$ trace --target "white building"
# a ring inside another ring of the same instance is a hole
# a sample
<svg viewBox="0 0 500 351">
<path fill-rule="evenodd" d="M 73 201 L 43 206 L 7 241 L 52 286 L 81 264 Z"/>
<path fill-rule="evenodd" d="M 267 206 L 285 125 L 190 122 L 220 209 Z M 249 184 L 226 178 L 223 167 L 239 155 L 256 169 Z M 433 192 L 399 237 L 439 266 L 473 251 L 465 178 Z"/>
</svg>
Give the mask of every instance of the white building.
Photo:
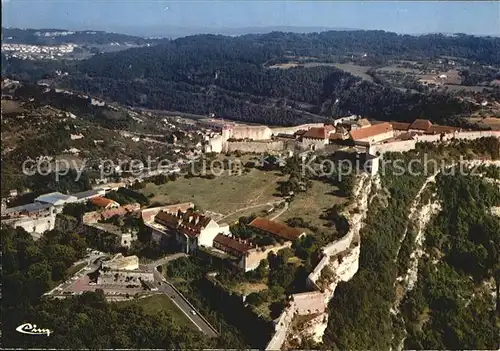
<svg viewBox="0 0 500 351">
<path fill-rule="evenodd" d="M 214 239 L 219 233 L 230 234 L 229 225 L 225 224 L 220 224 L 211 218 L 200 214 L 191 209 L 189 209 L 184 212 L 180 210 L 176 213 L 172 212 L 162 211 L 158 212 L 154 218 L 155 224 L 159 224 L 162 228 L 158 228 L 156 232 L 162 234 L 162 237 L 155 236 L 156 241 L 160 241 L 165 243 L 170 239 L 175 239 L 182 252 L 189 253 L 196 250 L 201 246 L 208 247 L 212 247 Z"/>
<path fill-rule="evenodd" d="M 329 144 L 330 137 L 336 133 L 336 128 L 330 125 L 326 125 L 322 127 L 315 127 L 311 128 L 305 132 L 302 136 L 301 146 L 303 149 L 318 150 L 323 148 Z"/>
<path fill-rule="evenodd" d="M 75 193 L 71 195 L 77 198 L 77 202 L 85 202 L 93 198 L 103 196 L 105 195 L 105 191 L 101 189 L 96 189 L 98 190 L 91 190 Z"/>
<path fill-rule="evenodd" d="M 78 202 L 78 198 L 76 196 L 68 195 L 63 194 L 58 192 L 50 193 L 38 196 L 35 200 L 36 203 L 45 204 L 50 204 L 55 207 L 55 212 L 60 213 L 65 205 L 69 203 L 73 203 Z"/>
<path fill-rule="evenodd" d="M 115 256 L 111 260 L 102 262 L 102 268 L 106 268 L 110 270 L 135 270 L 139 269 L 139 260 L 137 256 L 124 256 L 120 253 Z"/>
</svg>

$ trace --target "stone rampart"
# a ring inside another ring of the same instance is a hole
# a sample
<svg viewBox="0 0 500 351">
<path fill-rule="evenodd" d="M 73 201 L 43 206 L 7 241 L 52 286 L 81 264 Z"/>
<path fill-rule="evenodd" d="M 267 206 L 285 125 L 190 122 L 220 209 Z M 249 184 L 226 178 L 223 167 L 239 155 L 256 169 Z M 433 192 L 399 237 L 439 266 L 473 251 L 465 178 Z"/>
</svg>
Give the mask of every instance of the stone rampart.
<svg viewBox="0 0 500 351">
<path fill-rule="evenodd" d="M 230 152 L 241 151 L 239 152 L 260 153 L 276 151 L 280 151 L 284 150 L 285 146 L 284 142 L 280 140 L 276 141 L 228 141 L 226 144 L 226 150 L 224 151 Z"/>
</svg>

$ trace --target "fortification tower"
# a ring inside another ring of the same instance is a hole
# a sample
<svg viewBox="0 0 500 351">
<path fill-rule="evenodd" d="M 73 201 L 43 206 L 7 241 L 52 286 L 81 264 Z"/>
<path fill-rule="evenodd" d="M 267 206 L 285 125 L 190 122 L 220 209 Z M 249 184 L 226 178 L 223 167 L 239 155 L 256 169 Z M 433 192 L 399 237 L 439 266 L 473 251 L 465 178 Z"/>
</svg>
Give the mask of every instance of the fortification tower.
<svg viewBox="0 0 500 351">
<path fill-rule="evenodd" d="M 226 142 L 230 137 L 231 139 L 232 131 L 232 130 L 230 126 L 228 125 L 224 125 L 222 131 L 222 136 L 223 142 Z"/>
<path fill-rule="evenodd" d="M 232 130 L 230 126 L 228 125 L 224 125 L 222 131 L 222 152 L 226 152 L 227 150 L 227 140 L 231 138 L 232 134 Z"/>
</svg>

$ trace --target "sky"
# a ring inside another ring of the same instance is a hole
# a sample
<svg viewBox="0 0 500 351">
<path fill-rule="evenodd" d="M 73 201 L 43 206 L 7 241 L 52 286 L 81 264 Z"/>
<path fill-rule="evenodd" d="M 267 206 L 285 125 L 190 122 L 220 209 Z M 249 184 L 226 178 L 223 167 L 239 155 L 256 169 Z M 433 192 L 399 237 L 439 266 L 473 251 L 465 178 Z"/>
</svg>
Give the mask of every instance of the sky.
<svg viewBox="0 0 500 351">
<path fill-rule="evenodd" d="M 260 1 L 254 0 L 226 1 L 201 0 L 193 1 L 115 0 L 2 0 L 2 26 L 26 28 L 55 28 L 75 30 L 94 29 L 141 35 L 159 35 L 173 27 L 189 28 L 198 30 L 231 28 L 288 26 L 363 29 L 378 29 L 409 34 L 436 33 L 463 33 L 479 35 L 500 35 L 500 2 L 459 1 L 455 2 L 435 1 L 304 1 Z"/>
</svg>

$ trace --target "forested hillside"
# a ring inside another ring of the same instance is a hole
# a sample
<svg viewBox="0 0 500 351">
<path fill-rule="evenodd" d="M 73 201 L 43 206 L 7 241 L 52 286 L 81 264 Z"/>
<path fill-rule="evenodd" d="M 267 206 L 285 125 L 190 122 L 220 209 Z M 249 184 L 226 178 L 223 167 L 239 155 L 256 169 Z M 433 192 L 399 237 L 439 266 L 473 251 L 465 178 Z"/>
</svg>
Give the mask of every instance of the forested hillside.
<svg viewBox="0 0 500 351">
<path fill-rule="evenodd" d="M 382 350 L 399 348 L 406 329 L 409 334 L 403 349 L 493 349 L 498 343 L 499 325 L 491 304 L 480 292 L 487 291 L 486 281 L 495 288 L 494 278 L 498 279 L 499 220 L 487 212 L 492 205 L 498 206 L 499 196 L 493 185 L 483 185 L 479 179 L 457 176 L 446 176 L 438 180 L 438 195 L 444 208 L 427 230 L 429 250 L 420 262 L 418 287 L 411 292 L 403 308 L 406 326 L 394 315 L 394 301 L 403 293 L 396 280 L 400 272 L 406 271 L 407 262 L 414 246 L 403 239 L 407 228 L 412 232 L 412 224 L 408 218 L 410 208 L 426 178 L 438 170 L 434 167 L 424 172 L 422 162 L 417 162 L 413 174 L 395 175 L 394 161 L 381 176 L 382 186 L 389 190 L 391 195 L 386 207 L 375 201 L 371 204 L 365 226 L 361 232 L 362 241 L 358 273 L 348 282 L 339 284 L 329 305 L 329 324 L 323 339 L 324 345 L 331 349 L 369 349 Z M 432 160 L 445 160 L 448 164 L 466 154 L 489 158 L 498 159 L 499 141 L 492 137 L 470 142 L 457 142 L 449 147 L 422 145 L 416 150 L 406 153 L 384 153 L 385 160 L 398 160 L 403 165 L 426 158 Z M 475 299 L 470 298 L 474 292 L 478 293 Z M 397 260 L 402 254 L 407 260 Z"/>
<path fill-rule="evenodd" d="M 493 349 L 500 344 L 500 321 L 498 317 L 499 306 L 495 307 L 500 281 L 500 259 L 498 255 L 500 244 L 500 219 L 489 211 L 494 206 L 500 206 L 500 192 L 498 186 L 481 181 L 476 176 L 440 176 L 437 182 L 438 197 L 443 207 L 442 211 L 428 227 L 426 235 L 426 251 L 430 254 L 421 261 L 419 271 L 420 275 L 416 288 L 408 295 L 403 308 L 408 336 L 405 341 L 405 349 Z"/>
<path fill-rule="evenodd" d="M 45 292 L 51 289 L 68 277 L 68 270 L 76 260 L 83 257 L 87 245 L 84 238 L 76 234 L 55 230 L 46 232 L 40 240 L 35 242 L 29 233 L 21 229 L 1 228 L 2 239 L 3 291 L 1 310 L 3 325 L 2 343 L 4 347 L 27 348 L 40 347 L 44 348 L 91 349 L 126 348 L 136 349 L 144 347 L 174 349 L 191 349 L 213 347 L 217 341 L 206 339 L 200 332 L 180 326 L 178 321 L 166 312 L 147 314 L 144 308 L 136 304 L 124 305 L 109 303 L 101 292 L 87 292 L 79 296 L 73 296 L 62 300 L 39 297 Z M 36 323 L 41 326 L 58 331 L 49 337 L 27 337 L 15 330 L 21 323 Z M 227 346 L 228 339 L 219 339 L 222 345 Z"/>
<path fill-rule="evenodd" d="M 19 62 L 11 59 L 2 64 L 3 73 L 25 79 L 47 77 L 52 79 L 53 84 L 81 91 L 132 106 L 201 114 L 215 113 L 220 116 L 246 121 L 273 124 L 293 124 L 346 115 L 353 113 L 382 120 L 410 121 L 423 116 L 438 123 L 461 124 L 457 116 L 468 115 L 477 107 L 456 98 L 451 93 L 443 92 L 422 93 L 402 90 L 367 81 L 331 66 L 297 67 L 286 69 L 271 69 L 272 64 L 293 61 L 343 62 L 347 60 L 363 66 L 376 66 L 398 59 L 428 59 L 443 56 L 452 56 L 489 64 L 499 64 L 500 38 L 480 38 L 463 35 L 454 36 L 432 35 L 418 37 L 378 31 L 344 31 L 303 34 L 275 32 L 261 35 L 248 35 L 237 37 L 210 35 L 197 35 L 165 42 L 155 46 L 132 49 L 121 52 L 97 55 L 87 60 L 69 65 L 61 63 L 68 76 L 55 78 L 53 64 Z M 27 64 L 30 71 L 24 69 Z"/>
<path fill-rule="evenodd" d="M 140 37 L 101 31 L 68 31 L 61 29 L 30 29 L 8 28 L 2 28 L 2 38 L 4 42 L 9 43 L 32 45 L 57 45 L 71 43 L 82 45 L 108 44 L 117 42 L 122 43 L 126 42 L 132 44 L 143 45 L 149 42 L 155 42 L 152 40 L 148 40 L 144 38 Z M 63 35 L 57 35 L 62 32 L 66 33 Z"/>
</svg>

